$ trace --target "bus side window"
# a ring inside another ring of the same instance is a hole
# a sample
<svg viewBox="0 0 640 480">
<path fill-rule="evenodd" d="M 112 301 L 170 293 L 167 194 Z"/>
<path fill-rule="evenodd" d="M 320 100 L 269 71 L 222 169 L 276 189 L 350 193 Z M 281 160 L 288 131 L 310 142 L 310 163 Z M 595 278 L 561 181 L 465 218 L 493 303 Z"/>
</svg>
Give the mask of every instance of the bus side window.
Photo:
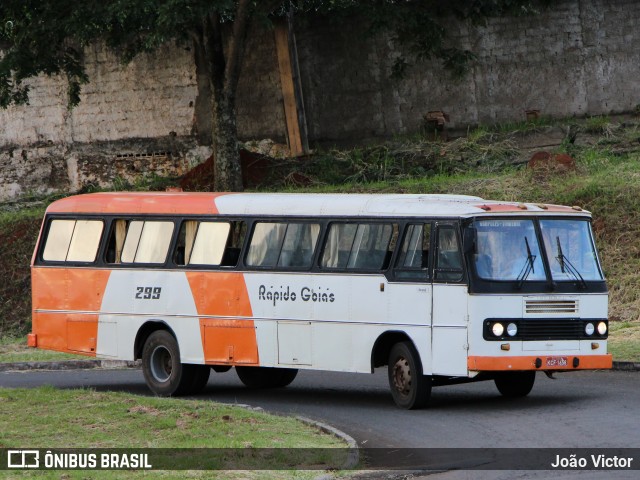
<svg viewBox="0 0 640 480">
<path fill-rule="evenodd" d="M 58 220 L 56 219 L 51 221 L 42 256 L 43 260 L 48 261 L 91 262 L 95 261 L 104 225 L 102 221 L 98 220 Z"/>
<path fill-rule="evenodd" d="M 320 224 L 305 224 L 299 223 L 297 224 L 289 224 L 287 229 L 277 265 L 280 267 L 310 267 L 320 230 Z"/>
<path fill-rule="evenodd" d="M 320 230 L 320 224 L 292 223 L 272 223 L 260 222 L 255 225 L 254 230 L 246 260 L 247 266 L 270 267 L 290 267 L 297 268 L 310 267 Z"/>
<path fill-rule="evenodd" d="M 272 267 L 276 265 L 286 230 L 287 225 L 283 223 L 274 223 L 260 222 L 255 224 L 249 248 L 246 259 L 247 266 L 268 267 Z"/>
<path fill-rule="evenodd" d="M 114 221 L 107 248 L 106 263 L 144 263 L 161 264 L 165 262 L 173 233 L 174 223 L 169 221 L 150 221 L 118 219 Z"/>
<path fill-rule="evenodd" d="M 463 276 L 462 265 L 462 259 L 457 238 L 455 229 L 451 226 L 438 226 L 437 245 L 437 250 L 435 270 L 435 279 L 445 281 L 461 281 Z"/>
<path fill-rule="evenodd" d="M 219 266 L 222 260 L 230 230 L 230 224 L 227 222 L 203 222 L 192 220 L 185 220 L 182 225 L 179 233 L 174 260 L 177 265 L 206 265 Z"/>
<path fill-rule="evenodd" d="M 243 246 L 247 230 L 247 224 L 243 221 L 233 221 L 230 225 L 230 230 L 225 250 L 220 265 L 224 267 L 235 267 L 238 263 L 240 257 L 240 253 Z"/>
<path fill-rule="evenodd" d="M 425 280 L 429 278 L 429 252 L 431 236 L 431 223 L 424 224 L 411 224 L 407 226 L 402 246 L 396 262 L 395 275 L 398 279 L 406 279 Z"/>
<path fill-rule="evenodd" d="M 397 239 L 398 225 L 386 224 L 347 224 L 333 223 L 330 228 L 322 259 L 321 265 L 326 268 L 332 268 L 374 270 L 380 270 L 386 268 Z"/>
</svg>

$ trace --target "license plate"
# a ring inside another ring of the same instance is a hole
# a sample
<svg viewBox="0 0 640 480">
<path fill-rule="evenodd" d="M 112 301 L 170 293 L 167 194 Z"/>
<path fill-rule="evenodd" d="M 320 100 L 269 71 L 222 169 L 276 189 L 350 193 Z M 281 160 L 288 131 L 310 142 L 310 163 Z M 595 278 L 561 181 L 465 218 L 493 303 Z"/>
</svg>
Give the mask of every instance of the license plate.
<svg viewBox="0 0 640 480">
<path fill-rule="evenodd" d="M 549 367 L 563 367 L 568 365 L 568 362 L 567 357 L 547 357 L 546 360 L 546 366 Z"/>
</svg>

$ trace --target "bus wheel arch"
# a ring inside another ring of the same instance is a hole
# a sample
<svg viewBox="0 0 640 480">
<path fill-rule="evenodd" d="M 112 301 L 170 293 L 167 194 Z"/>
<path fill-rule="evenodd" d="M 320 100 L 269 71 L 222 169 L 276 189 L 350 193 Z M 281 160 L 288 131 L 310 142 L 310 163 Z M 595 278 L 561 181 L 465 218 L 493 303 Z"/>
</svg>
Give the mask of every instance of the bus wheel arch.
<svg viewBox="0 0 640 480">
<path fill-rule="evenodd" d="M 154 332 L 160 330 L 167 330 L 173 337 L 177 339 L 175 334 L 168 324 L 162 321 L 147 321 L 138 330 L 134 343 L 134 360 L 142 359 L 144 346 L 149 336 Z"/>
<path fill-rule="evenodd" d="M 373 373 L 374 369 L 388 364 L 389 357 L 391 350 L 395 344 L 402 342 L 409 342 L 413 343 L 410 338 L 405 332 L 399 331 L 386 331 L 377 338 L 372 349 L 371 356 L 371 372 Z"/>
</svg>

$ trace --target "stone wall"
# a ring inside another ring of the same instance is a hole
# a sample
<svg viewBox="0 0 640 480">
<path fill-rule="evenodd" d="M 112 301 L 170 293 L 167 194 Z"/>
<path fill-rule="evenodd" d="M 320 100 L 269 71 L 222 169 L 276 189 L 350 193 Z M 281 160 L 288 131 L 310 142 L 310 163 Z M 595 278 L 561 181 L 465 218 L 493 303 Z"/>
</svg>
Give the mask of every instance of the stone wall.
<svg viewBox="0 0 640 480">
<path fill-rule="evenodd" d="M 416 62 L 402 81 L 390 80 L 391 67 L 400 50 L 388 37 L 369 38 L 357 18 L 347 25 L 319 19 L 307 25 L 299 22 L 295 29 L 301 82 L 310 142 L 355 142 L 419 131 L 425 112 L 441 109 L 449 114 L 452 128 L 524 120 L 525 110 L 536 109 L 548 116 L 596 115 L 632 111 L 640 102 L 640 33 L 635 20 L 640 17 L 640 0 L 558 0 L 537 16 L 492 19 L 480 27 L 451 22 L 449 30 L 456 45 L 473 50 L 479 56 L 468 76 L 456 81 L 435 61 Z M 71 111 L 66 108 L 66 83 L 57 77 L 33 79 L 30 105 L 0 110 L 0 201 L 31 192 L 75 190 L 89 183 L 108 185 L 116 175 L 130 180 L 144 173 L 162 172 L 179 175 L 191 165 L 205 159 L 211 151 L 198 145 L 198 130 L 207 130 L 206 105 L 198 94 L 198 79 L 192 50 L 169 45 L 153 56 L 143 55 L 125 67 L 98 45 L 86 51 L 87 68 L 91 82 L 83 88 L 80 105 Z M 238 91 L 238 127 L 240 138 L 286 140 L 286 131 L 273 31 L 263 28 L 249 38 Z"/>
<path fill-rule="evenodd" d="M 469 75 L 456 81 L 435 61 L 415 62 L 403 80 L 390 80 L 391 67 L 400 50 L 387 38 L 369 39 L 357 21 L 347 27 L 329 22 L 313 24 L 312 28 L 297 30 L 297 36 L 307 118 L 311 140 L 320 141 L 346 141 L 411 133 L 420 130 L 423 115 L 428 111 L 441 110 L 450 114 L 452 128 L 524 120 L 526 110 L 535 109 L 548 116 L 559 117 L 631 112 L 640 102 L 640 33 L 636 19 L 640 17 L 640 0 L 559 0 L 536 16 L 496 18 L 481 26 L 450 24 L 449 29 L 457 46 L 472 50 L 478 57 Z"/>
</svg>

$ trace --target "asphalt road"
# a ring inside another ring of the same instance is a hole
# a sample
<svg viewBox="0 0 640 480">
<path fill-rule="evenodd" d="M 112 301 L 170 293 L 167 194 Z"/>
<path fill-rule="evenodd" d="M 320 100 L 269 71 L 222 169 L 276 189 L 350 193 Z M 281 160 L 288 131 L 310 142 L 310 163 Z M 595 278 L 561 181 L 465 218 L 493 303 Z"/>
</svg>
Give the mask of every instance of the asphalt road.
<svg viewBox="0 0 640 480">
<path fill-rule="evenodd" d="M 431 403 L 426 410 L 406 411 L 395 408 L 388 389 L 385 369 L 371 375 L 301 371 L 295 381 L 287 388 L 274 390 L 252 390 L 245 388 L 232 370 L 225 373 L 213 373 L 204 393 L 194 397 L 228 403 L 239 403 L 262 407 L 269 411 L 300 415 L 329 423 L 353 436 L 360 445 L 366 447 L 426 447 L 430 448 L 529 447 L 605 447 L 640 448 L 640 372 L 577 372 L 558 374 L 556 381 L 539 374 L 531 394 L 524 399 L 506 400 L 499 395 L 493 383 L 489 382 L 434 388 Z M 87 387 L 149 395 L 140 370 L 79 370 L 63 371 L 0 373 L 0 387 L 32 387 L 49 384 L 61 388 Z"/>
</svg>

